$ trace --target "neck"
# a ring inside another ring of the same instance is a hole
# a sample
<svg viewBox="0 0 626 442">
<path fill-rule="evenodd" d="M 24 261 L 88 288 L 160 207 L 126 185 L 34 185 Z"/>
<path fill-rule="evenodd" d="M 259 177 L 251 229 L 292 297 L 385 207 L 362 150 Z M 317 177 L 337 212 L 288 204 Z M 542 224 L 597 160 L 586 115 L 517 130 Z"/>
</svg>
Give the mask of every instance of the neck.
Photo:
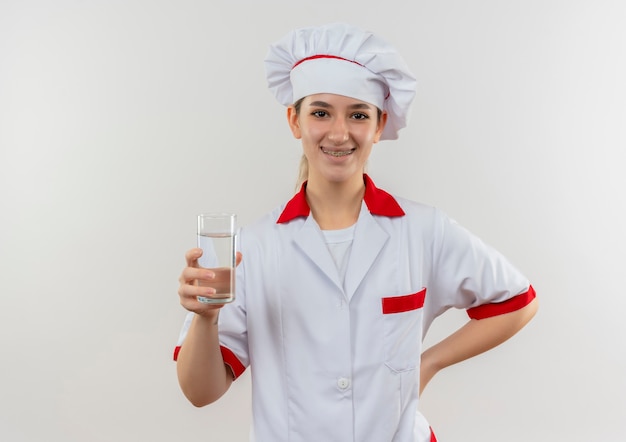
<svg viewBox="0 0 626 442">
<path fill-rule="evenodd" d="M 360 175 L 348 181 L 336 182 L 330 182 L 326 180 L 317 180 L 312 176 L 307 183 L 306 194 L 307 201 L 311 209 L 311 213 L 322 230 L 332 230 L 346 228 L 356 223 L 360 212 L 365 189 L 363 178 Z"/>
</svg>

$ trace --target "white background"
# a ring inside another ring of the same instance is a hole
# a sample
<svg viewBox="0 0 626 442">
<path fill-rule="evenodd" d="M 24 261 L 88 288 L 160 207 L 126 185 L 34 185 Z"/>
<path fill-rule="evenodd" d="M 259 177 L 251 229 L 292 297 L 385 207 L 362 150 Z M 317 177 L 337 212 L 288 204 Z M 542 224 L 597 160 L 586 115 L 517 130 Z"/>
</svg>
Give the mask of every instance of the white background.
<svg viewBox="0 0 626 442">
<path fill-rule="evenodd" d="M 442 442 L 591 441 L 626 441 L 625 249 L 626 47 L 626 5 L 620 0 L 337 1 L 69 1 L 0 1 L 0 440 L 13 442 L 246 441 L 250 418 L 249 373 L 218 403 L 198 410 L 186 402 L 178 388 L 172 354 L 184 313 L 176 294 L 184 252 L 195 244 L 195 215 L 204 210 L 232 210 L 244 225 L 292 196 L 301 148 L 289 133 L 283 111 L 266 88 L 262 61 L 270 44 L 295 27 L 343 20 L 372 30 L 396 45 L 418 77 L 419 87 L 410 124 L 398 141 L 376 145 L 368 170 L 379 186 L 393 193 L 440 207 L 502 252 L 529 276 L 540 297 L 540 311 L 532 323 L 503 347 L 441 373 L 426 390 L 421 407 Z M 434 323 L 427 344 L 449 333 L 466 320 L 463 312 L 450 312 Z"/>
</svg>

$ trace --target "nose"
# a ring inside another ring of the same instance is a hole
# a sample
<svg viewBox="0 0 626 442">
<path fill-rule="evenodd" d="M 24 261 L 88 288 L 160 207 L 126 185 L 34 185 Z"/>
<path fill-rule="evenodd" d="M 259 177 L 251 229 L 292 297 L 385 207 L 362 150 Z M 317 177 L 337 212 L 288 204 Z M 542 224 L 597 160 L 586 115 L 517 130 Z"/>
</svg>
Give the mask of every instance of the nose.
<svg viewBox="0 0 626 442">
<path fill-rule="evenodd" d="M 349 133 L 348 126 L 343 118 L 337 118 L 333 120 L 331 125 L 329 129 L 328 136 L 329 141 L 336 145 L 340 145 L 346 143 L 349 139 Z"/>
</svg>

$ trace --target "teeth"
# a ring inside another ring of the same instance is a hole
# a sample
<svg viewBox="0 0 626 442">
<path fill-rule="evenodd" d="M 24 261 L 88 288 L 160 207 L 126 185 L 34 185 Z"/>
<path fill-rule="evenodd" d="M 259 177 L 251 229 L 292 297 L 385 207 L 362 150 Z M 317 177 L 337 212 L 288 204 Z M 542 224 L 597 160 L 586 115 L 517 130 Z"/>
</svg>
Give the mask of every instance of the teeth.
<svg viewBox="0 0 626 442">
<path fill-rule="evenodd" d="M 352 150 L 344 151 L 331 151 L 323 150 L 324 153 L 336 157 L 340 157 L 344 156 L 349 155 L 352 153 L 353 153 L 354 149 L 350 149 Z"/>
</svg>

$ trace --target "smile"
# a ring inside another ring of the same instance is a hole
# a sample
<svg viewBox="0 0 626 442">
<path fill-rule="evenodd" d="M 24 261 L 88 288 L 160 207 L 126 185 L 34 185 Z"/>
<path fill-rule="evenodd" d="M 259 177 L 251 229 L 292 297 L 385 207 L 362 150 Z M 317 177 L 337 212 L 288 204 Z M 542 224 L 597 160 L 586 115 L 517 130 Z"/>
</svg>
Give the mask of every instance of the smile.
<svg viewBox="0 0 626 442">
<path fill-rule="evenodd" d="M 345 156 L 350 155 L 357 149 L 355 148 L 349 150 L 333 151 L 332 151 L 322 148 L 323 153 L 336 157 L 341 157 Z"/>
</svg>

